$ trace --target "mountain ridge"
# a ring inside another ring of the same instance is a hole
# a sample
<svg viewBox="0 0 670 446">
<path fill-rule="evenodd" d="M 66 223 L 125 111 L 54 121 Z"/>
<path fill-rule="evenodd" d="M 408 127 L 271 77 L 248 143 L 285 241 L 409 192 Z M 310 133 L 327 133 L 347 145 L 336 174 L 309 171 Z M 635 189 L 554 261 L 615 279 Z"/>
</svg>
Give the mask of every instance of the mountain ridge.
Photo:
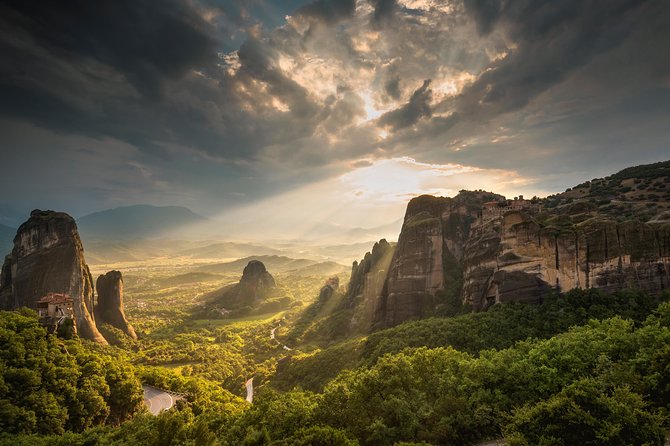
<svg viewBox="0 0 670 446">
<path fill-rule="evenodd" d="M 172 234 L 178 234 L 182 228 L 204 222 L 208 219 L 196 213 L 185 207 L 179 206 L 158 206 L 143 204 L 126 206 L 109 209 L 88 214 L 77 219 L 77 224 L 80 232 L 85 239 L 114 240 L 128 240 L 148 238 L 160 238 Z"/>
</svg>

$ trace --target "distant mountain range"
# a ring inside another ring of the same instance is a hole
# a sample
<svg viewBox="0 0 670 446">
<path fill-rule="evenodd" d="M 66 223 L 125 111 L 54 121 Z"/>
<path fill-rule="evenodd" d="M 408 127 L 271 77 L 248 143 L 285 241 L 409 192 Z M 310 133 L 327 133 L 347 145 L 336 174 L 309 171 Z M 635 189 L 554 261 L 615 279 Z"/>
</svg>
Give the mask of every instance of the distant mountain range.
<svg viewBox="0 0 670 446">
<path fill-rule="evenodd" d="M 280 250 L 258 244 L 235 242 L 194 241 L 170 239 L 111 240 L 98 239 L 84 240 L 87 261 L 91 264 L 102 264 L 144 260 L 161 257 L 183 257 L 195 260 L 214 259 L 234 259 L 254 255 L 270 255 L 284 253 Z"/>
<path fill-rule="evenodd" d="M 153 239 L 178 235 L 183 228 L 205 222 L 206 218 L 195 213 L 185 207 L 171 206 L 134 205 L 107 210 L 90 214 L 78 219 L 77 223 L 80 234 L 84 240 L 132 240 L 152 238 Z"/>
<path fill-rule="evenodd" d="M 92 264 L 106 264 L 120 262 L 137 261 L 160 257 L 183 257 L 195 260 L 219 259 L 224 260 L 244 258 L 251 256 L 286 255 L 294 258 L 306 257 L 318 262 L 333 260 L 347 264 L 364 253 L 371 243 L 382 237 L 396 238 L 402 224 L 402 218 L 382 226 L 370 228 L 354 228 L 324 223 L 319 225 L 299 240 L 277 242 L 267 235 L 265 240 L 241 241 L 225 241 L 236 238 L 235 231 L 240 227 L 232 221 L 220 221 L 199 215 L 184 207 L 172 206 L 134 205 L 105 210 L 80 217 L 77 221 L 79 233 L 84 243 L 87 261 Z M 0 227 L 0 247 L 7 246 L 9 252 L 15 229 Z"/>
</svg>

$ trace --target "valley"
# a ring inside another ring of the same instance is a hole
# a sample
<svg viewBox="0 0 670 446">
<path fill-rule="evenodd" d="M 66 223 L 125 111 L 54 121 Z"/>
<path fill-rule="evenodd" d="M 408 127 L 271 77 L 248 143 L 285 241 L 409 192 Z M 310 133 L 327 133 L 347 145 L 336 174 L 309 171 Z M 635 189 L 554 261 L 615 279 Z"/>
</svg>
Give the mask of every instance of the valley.
<svg viewBox="0 0 670 446">
<path fill-rule="evenodd" d="M 59 0 L 4 0 L 0 12 L 0 446 L 670 446 L 670 57 L 670 1 L 658 0 Z"/>
<path fill-rule="evenodd" d="M 0 399 L 0 444 L 296 445 L 412 445 L 543 444 L 556 432 L 571 445 L 595 436 L 592 444 L 664 444 L 670 423 L 664 412 L 670 405 L 667 376 L 670 339 L 670 225 L 666 196 L 640 194 L 628 183 L 651 187 L 667 195 L 670 161 L 632 169 L 641 180 L 624 171 L 548 198 L 511 199 L 486 191 L 462 191 L 452 198 L 421 195 L 410 200 L 397 242 L 381 239 L 348 263 L 336 245 L 329 246 L 338 256 L 321 256 L 328 248 L 270 249 L 248 256 L 256 244 L 152 239 L 141 241 L 90 241 L 94 254 L 89 261 L 87 243 L 80 238 L 73 218 L 63 213 L 35 210 L 19 230 L 0 276 L 0 298 L 6 311 L 0 313 L 1 368 L 5 399 Z M 614 208 L 624 197 L 635 203 L 631 216 Z M 250 405 L 245 384 L 252 378 L 254 391 Z"/>
</svg>

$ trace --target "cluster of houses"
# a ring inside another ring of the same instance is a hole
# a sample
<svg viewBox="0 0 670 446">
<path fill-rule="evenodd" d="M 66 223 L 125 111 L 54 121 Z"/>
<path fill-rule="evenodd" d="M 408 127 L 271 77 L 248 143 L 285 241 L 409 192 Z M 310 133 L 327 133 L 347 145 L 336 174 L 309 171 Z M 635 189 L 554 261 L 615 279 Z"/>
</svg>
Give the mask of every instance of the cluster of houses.
<svg viewBox="0 0 670 446">
<path fill-rule="evenodd" d="M 522 194 L 517 197 L 514 197 L 513 199 L 497 201 L 492 201 L 484 203 L 482 207 L 482 214 L 478 217 L 489 218 L 499 216 L 509 211 L 517 211 L 530 209 L 536 205 L 530 200 L 525 200 Z"/>
</svg>

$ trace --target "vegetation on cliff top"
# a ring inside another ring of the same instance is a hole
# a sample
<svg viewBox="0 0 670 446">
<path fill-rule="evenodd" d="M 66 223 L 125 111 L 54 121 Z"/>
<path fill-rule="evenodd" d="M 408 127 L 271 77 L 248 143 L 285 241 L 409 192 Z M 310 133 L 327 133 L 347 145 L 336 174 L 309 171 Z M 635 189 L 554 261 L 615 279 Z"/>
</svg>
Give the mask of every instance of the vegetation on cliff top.
<svg viewBox="0 0 670 446">
<path fill-rule="evenodd" d="M 554 212 L 572 214 L 588 211 L 610 216 L 618 220 L 626 220 L 634 218 L 644 222 L 648 221 L 658 214 L 670 208 L 670 161 L 666 161 L 647 165 L 642 165 L 628 168 L 605 178 L 598 178 L 582 183 L 559 194 L 552 195 L 541 201 L 543 207 Z"/>
</svg>

